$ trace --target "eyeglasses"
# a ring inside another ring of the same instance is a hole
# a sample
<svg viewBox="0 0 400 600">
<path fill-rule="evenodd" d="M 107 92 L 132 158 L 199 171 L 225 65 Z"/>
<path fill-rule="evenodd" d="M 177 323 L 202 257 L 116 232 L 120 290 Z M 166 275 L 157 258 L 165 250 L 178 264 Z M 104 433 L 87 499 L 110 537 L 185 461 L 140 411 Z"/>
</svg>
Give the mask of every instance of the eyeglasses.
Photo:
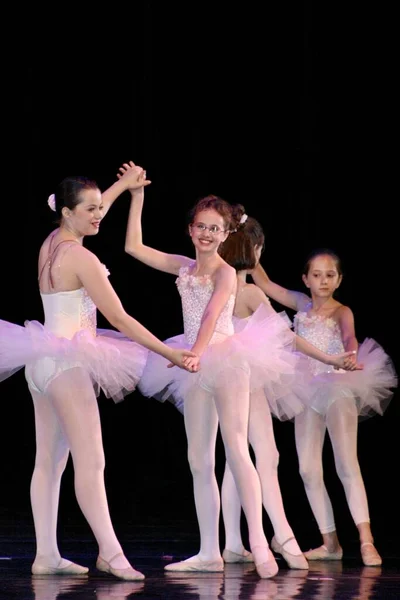
<svg viewBox="0 0 400 600">
<path fill-rule="evenodd" d="M 224 233 L 225 231 L 219 227 L 220 226 L 214 225 L 208 226 L 203 223 L 198 222 L 200 223 L 193 223 L 191 226 L 199 232 L 204 232 L 207 230 L 213 235 L 217 235 L 220 233 Z"/>
</svg>

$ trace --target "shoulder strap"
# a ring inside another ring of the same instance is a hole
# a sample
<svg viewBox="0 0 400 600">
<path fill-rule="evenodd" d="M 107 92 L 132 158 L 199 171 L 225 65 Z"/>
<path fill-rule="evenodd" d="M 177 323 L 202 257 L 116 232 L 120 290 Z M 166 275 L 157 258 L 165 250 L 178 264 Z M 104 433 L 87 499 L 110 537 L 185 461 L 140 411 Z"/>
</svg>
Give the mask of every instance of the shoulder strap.
<svg viewBox="0 0 400 600">
<path fill-rule="evenodd" d="M 70 243 L 71 245 L 78 242 L 74 240 L 62 240 L 52 249 L 53 238 L 51 238 L 49 246 L 49 251 L 48 256 L 41 269 L 38 280 L 40 282 L 42 276 L 44 271 L 45 267 L 48 266 L 48 272 L 50 287 L 54 289 L 52 273 L 52 268 L 54 263 L 54 259 L 56 255 L 58 248 L 64 243 Z"/>
</svg>

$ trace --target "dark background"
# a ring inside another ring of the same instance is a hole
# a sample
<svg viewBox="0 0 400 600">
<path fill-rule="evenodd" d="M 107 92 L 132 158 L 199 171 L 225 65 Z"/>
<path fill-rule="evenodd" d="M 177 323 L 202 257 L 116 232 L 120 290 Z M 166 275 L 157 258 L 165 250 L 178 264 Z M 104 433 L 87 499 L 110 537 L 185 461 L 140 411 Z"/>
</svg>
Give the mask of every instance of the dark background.
<svg viewBox="0 0 400 600">
<path fill-rule="evenodd" d="M 266 248 L 262 260 L 272 279 L 291 289 L 302 289 L 301 269 L 310 250 L 328 245 L 342 257 L 345 274 L 339 298 L 354 310 L 358 338 L 373 337 L 388 351 L 399 370 L 397 299 L 398 256 L 397 185 L 394 174 L 393 91 L 396 78 L 391 70 L 390 14 L 361 12 L 354 8 L 342 12 L 310 2 L 287 3 L 281 7 L 198 3 L 182 5 L 135 2 L 106 12 L 61 8 L 58 15 L 33 13 L 9 22 L 13 36 L 4 60 L 3 83 L 2 234 L 0 240 L 2 279 L 0 318 L 22 324 L 25 319 L 42 319 L 36 268 L 39 246 L 54 224 L 46 200 L 60 179 L 72 173 L 93 177 L 103 190 L 114 181 L 119 164 L 130 159 L 145 167 L 152 184 L 146 190 L 143 230 L 146 243 L 162 250 L 191 255 L 190 239 L 185 234 L 187 212 L 201 195 L 212 193 L 241 204 L 265 226 Z M 112 517 L 120 537 L 133 536 L 142 524 L 177 527 L 177 535 L 191 536 L 196 547 L 197 529 L 182 417 L 173 407 L 133 393 L 120 405 L 99 397 L 107 462 L 106 479 Z M 173 277 L 145 267 L 124 253 L 124 237 L 129 204 L 128 194 L 116 202 L 97 237 L 85 241 L 111 271 L 111 281 L 127 310 L 162 339 L 181 332 L 180 302 Z M 32 534 L 29 488 L 35 453 L 33 411 L 22 371 L 0 385 L 0 521 L 4 531 L 14 535 Z M 398 447 L 399 397 L 398 391 L 385 414 L 361 423 L 359 433 L 359 457 L 369 499 L 373 532 L 382 552 L 391 553 L 399 537 Z M 280 478 L 288 517 L 304 550 L 320 541 L 298 472 L 292 423 L 274 422 L 281 457 Z M 332 496 L 340 539 L 345 547 L 357 542 L 357 531 L 352 523 L 327 442 L 326 481 Z M 78 533 L 93 539 L 74 498 L 71 463 L 63 479 L 60 510 L 60 537 Z M 224 457 L 220 440 L 217 449 L 217 471 L 221 480 Z M 100 314 L 99 325 L 106 325 Z"/>
</svg>

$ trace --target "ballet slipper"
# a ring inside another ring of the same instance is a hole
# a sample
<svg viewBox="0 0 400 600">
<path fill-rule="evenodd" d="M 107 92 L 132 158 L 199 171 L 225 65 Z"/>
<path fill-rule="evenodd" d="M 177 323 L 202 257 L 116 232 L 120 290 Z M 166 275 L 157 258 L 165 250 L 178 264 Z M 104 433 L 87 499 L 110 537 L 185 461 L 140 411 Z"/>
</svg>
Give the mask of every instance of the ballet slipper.
<svg viewBox="0 0 400 600">
<path fill-rule="evenodd" d="M 142 573 L 136 570 L 131 566 L 124 568 L 115 568 L 110 565 L 118 556 L 124 555 L 120 552 L 113 556 L 108 562 L 99 556 L 96 563 L 96 568 L 100 571 L 111 574 L 120 579 L 128 581 L 137 581 L 142 580 L 146 577 Z"/>
<path fill-rule="evenodd" d="M 280 545 L 274 536 L 271 542 L 271 547 L 274 552 L 281 554 L 284 559 L 289 567 L 289 568 L 294 569 L 307 570 L 309 567 L 308 563 L 303 553 L 297 555 L 290 553 L 283 548 L 290 541 L 295 539 L 293 535 Z"/>
<path fill-rule="evenodd" d="M 228 549 L 224 549 L 222 556 L 225 563 L 245 563 L 254 562 L 252 554 L 248 550 L 243 549 L 242 553 L 237 553 L 232 551 Z"/>
<path fill-rule="evenodd" d="M 378 566 L 382 566 L 382 559 L 376 549 L 372 542 L 363 542 L 360 547 L 363 564 L 368 567 Z"/>
<path fill-rule="evenodd" d="M 224 569 L 224 563 L 222 558 L 217 560 L 211 561 L 206 561 L 197 559 L 195 560 L 189 559 L 182 561 L 174 563 L 167 564 L 164 568 L 165 570 L 171 572 L 222 572 Z"/>
<path fill-rule="evenodd" d="M 57 566 L 53 567 L 38 564 L 35 560 L 32 566 L 31 571 L 33 575 L 63 575 L 61 576 L 68 575 L 66 576 L 75 575 L 84 575 L 88 573 L 89 569 L 73 562 L 69 561 L 66 565 L 62 567 L 60 566 L 64 559 L 61 558 Z"/>
<path fill-rule="evenodd" d="M 304 553 L 305 558 L 310 561 L 315 560 L 342 560 L 343 554 L 343 550 L 340 546 L 338 550 L 330 552 L 326 546 L 324 545 L 319 547 L 305 552 Z"/>
<path fill-rule="evenodd" d="M 278 565 L 270 549 L 268 547 L 268 560 L 261 563 L 256 563 L 255 561 L 255 566 L 258 574 L 261 579 L 268 579 L 275 576 L 278 573 L 279 569 Z M 253 557 L 255 548 L 252 548 L 253 552 Z"/>
</svg>

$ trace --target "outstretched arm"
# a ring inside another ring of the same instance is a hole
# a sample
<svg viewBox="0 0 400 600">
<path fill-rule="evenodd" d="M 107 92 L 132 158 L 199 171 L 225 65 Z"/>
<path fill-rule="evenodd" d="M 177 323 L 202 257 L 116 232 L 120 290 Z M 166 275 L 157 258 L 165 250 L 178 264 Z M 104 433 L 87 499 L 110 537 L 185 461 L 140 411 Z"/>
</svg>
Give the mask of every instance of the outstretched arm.
<svg viewBox="0 0 400 600">
<path fill-rule="evenodd" d="M 294 310 L 299 310 L 303 305 L 309 301 L 308 296 L 300 292 L 289 290 L 271 281 L 261 264 L 258 264 L 251 274 L 252 277 L 257 286 L 268 296 L 284 306 Z"/>
<path fill-rule="evenodd" d="M 119 298 L 109 281 L 104 267 L 93 253 L 81 246 L 78 246 L 70 249 L 69 257 L 73 262 L 78 278 L 98 309 L 111 324 L 122 333 L 128 337 L 152 351 L 161 355 L 176 365 L 186 368 L 187 357 L 194 357 L 193 352 L 184 350 L 175 350 L 171 349 L 125 311 Z"/>
</svg>

